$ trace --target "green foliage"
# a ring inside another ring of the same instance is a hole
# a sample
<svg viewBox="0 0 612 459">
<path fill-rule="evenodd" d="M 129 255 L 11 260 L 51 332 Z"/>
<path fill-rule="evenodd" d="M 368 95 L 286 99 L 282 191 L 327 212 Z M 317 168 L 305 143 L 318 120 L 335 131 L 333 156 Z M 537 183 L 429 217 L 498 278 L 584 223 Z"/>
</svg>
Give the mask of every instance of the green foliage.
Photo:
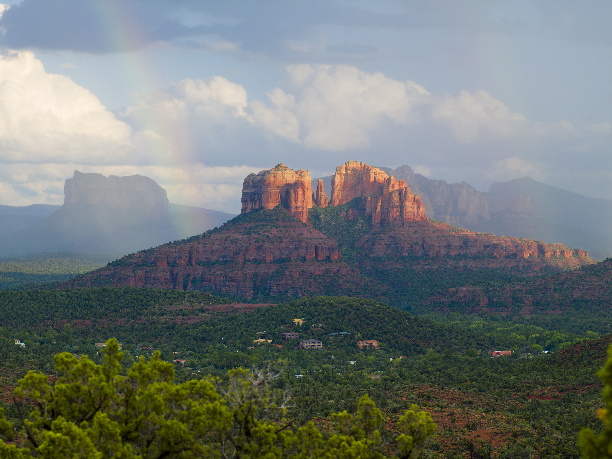
<svg viewBox="0 0 612 459">
<path fill-rule="evenodd" d="M 0 310 L 4 325 L 20 329 L 36 329 L 45 328 L 70 321 L 83 321 L 110 322 L 138 317 L 156 316 L 165 313 L 164 307 L 170 305 L 183 305 L 194 306 L 218 303 L 222 300 L 206 293 L 174 291 L 155 289 L 144 289 L 125 287 L 114 288 L 110 287 L 92 288 L 4 291 L 0 291 Z"/>
<path fill-rule="evenodd" d="M 64 281 L 81 274 L 91 271 L 104 265 L 105 261 L 101 258 L 75 253 L 54 253 L 7 259 L 0 259 L 0 290 L 22 288 L 51 283 Z"/>
<path fill-rule="evenodd" d="M 312 226 L 337 241 L 344 261 L 356 263 L 358 253 L 355 247 L 356 242 L 371 231 L 373 226 L 370 220 L 364 217 L 359 217 L 348 219 L 347 216 L 354 208 L 357 204 L 358 200 L 354 200 L 350 202 L 339 206 L 329 206 L 325 208 L 313 207 L 309 213 L 309 219 Z"/>
<path fill-rule="evenodd" d="M 192 381 L 181 384 L 174 383 L 174 366 L 160 360 L 158 353 L 149 361 L 139 360 L 125 375 L 121 375 L 122 353 L 116 340 L 110 339 L 103 351 L 104 357 L 101 365 L 96 364 L 85 356 L 77 357 L 68 353 L 58 354 L 55 359 L 56 369 L 60 377 L 52 383 L 47 376 L 36 372 L 30 372 L 20 382 L 14 393 L 19 399 L 34 401 L 34 408 L 25 422 L 27 446 L 25 450 L 46 457 L 131 457 L 135 454 L 145 457 L 177 456 L 187 451 L 194 457 L 207 455 L 211 449 L 201 442 L 230 422 L 230 414 L 210 380 Z"/>
<path fill-rule="evenodd" d="M 418 458 L 422 456 L 429 440 L 434 433 L 437 427 L 433 421 L 429 413 L 418 410 L 417 405 L 413 405 L 399 420 L 398 426 L 402 432 L 397 439 L 399 450 L 398 457 L 408 459 Z"/>
<path fill-rule="evenodd" d="M 158 352 L 148 361 L 140 359 L 124 375 L 121 363 L 123 355 L 116 340 L 112 339 L 106 343 L 101 364 L 96 364 L 85 356 L 77 357 L 68 353 L 58 354 L 55 359 L 58 378 L 52 381 L 42 373 L 30 372 L 20 382 L 14 393 L 19 399 L 32 404 L 33 409 L 24 423 L 25 443 L 22 447 L 0 441 L 0 455 L 9 458 L 96 458 L 227 457 L 250 458 L 314 457 L 319 458 L 383 458 L 380 430 L 384 421 L 381 412 L 367 396 L 360 398 L 355 415 L 344 412 L 334 415 L 338 428 L 325 436 L 312 422 L 295 429 L 287 415 L 287 398 L 270 388 L 271 376 L 263 372 L 231 371 L 227 385 L 221 389 L 222 397 L 211 379 L 192 380 L 182 383 L 174 382 L 174 366 L 161 360 Z M 414 406 L 399 422 L 401 457 L 420 457 L 404 453 L 421 449 L 436 430 L 426 413 L 414 411 Z M 12 429 L 2 413 L 0 417 L 0 433 L 7 439 L 12 438 Z"/>
<path fill-rule="evenodd" d="M 397 423 L 403 411 L 413 403 L 437 414 L 436 420 L 442 419 L 438 438 L 466 439 L 488 419 L 520 445 L 512 449 L 505 445 L 469 444 L 458 440 L 450 448 L 457 453 L 526 455 L 535 450 L 539 456 L 577 457 L 575 434 L 583 425 L 596 429 L 597 418 L 592 417 L 599 400 L 599 384 L 593 372 L 609 343 L 609 336 L 590 341 L 609 327 L 603 310 L 601 323 L 584 311 L 554 316 L 465 316 L 458 314 L 417 316 L 368 299 L 340 297 L 305 298 L 236 315 L 243 305 L 227 306 L 224 301 L 199 293 L 126 288 L 0 292 L 0 309 L 4 328 L 0 328 L 0 386 L 11 386 L 31 368 L 60 377 L 53 365 L 53 353 L 88 354 L 92 361 L 101 365 L 103 356 L 93 344 L 117 335 L 122 344 L 125 367 L 131 367 L 143 355 L 150 359 L 158 349 L 162 360 L 186 359 L 184 367 L 174 366 L 177 382 L 182 384 L 199 375 L 214 374 L 220 381 L 213 384 L 231 413 L 239 411 L 228 395 L 231 377 L 255 388 L 266 387 L 253 420 L 260 422 L 247 429 L 253 437 L 244 442 L 243 451 L 251 450 L 263 455 L 280 450 L 281 454 L 308 457 L 333 446 L 327 441 L 333 434 L 344 435 L 339 425 L 325 421 L 335 412 L 357 413 L 357 399 L 367 394 L 381 411 L 387 424 Z M 233 418 L 226 438 L 206 439 L 204 444 L 235 454 L 238 426 Z M 0 404 L 20 436 L 24 430 L 21 420 L 31 405 L 18 407 L 6 401 Z M 297 350 L 300 339 L 317 338 L 325 343 L 322 351 Z M 383 455 L 400 433 L 380 429 Z M 381 350 L 357 350 L 356 341 L 360 339 L 378 339 Z M 517 349 L 511 357 L 489 359 L 487 349 Z M 240 367 L 269 367 L 263 379 L 255 372 L 232 371 Z M 111 437 L 112 430 L 101 417 L 96 428 Z M 279 334 L 288 331 L 297 331 L 301 338 L 284 341 Z M 354 448 L 363 447 L 358 435 L 349 430 L 353 443 Z M 286 328 L 294 318 L 305 318 L 304 325 Z M 547 354 L 538 353 L 537 345 L 544 349 L 561 351 Z M 222 302 L 218 313 L 206 303 Z M 253 344 L 256 338 L 270 339 L 273 343 Z M 306 445 L 296 437 L 311 438 L 314 445 Z M 449 446 L 441 441 L 433 445 L 445 451 Z M 13 338 L 19 338 L 26 346 L 14 345 Z M 71 356 L 62 365 L 73 365 Z M 465 410 L 471 413 L 468 419 L 463 418 Z M 584 340 L 568 346 L 576 338 Z M 331 336 L 340 331 L 348 334 Z"/>
<path fill-rule="evenodd" d="M 597 436 L 592 429 L 584 428 L 580 433 L 579 444 L 583 457 L 590 459 L 612 458 L 612 345 L 608 349 L 608 357 L 603 367 L 599 370 L 598 375 L 604 386 L 602 393 L 605 408 L 598 410 L 598 415 L 603 423 L 603 428 Z"/>
</svg>

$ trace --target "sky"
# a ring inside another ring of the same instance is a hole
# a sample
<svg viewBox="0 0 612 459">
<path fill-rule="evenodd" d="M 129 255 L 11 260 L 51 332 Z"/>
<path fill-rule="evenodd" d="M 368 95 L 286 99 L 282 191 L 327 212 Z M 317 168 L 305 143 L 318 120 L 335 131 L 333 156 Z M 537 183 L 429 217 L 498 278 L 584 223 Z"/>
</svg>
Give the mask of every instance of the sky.
<svg viewBox="0 0 612 459">
<path fill-rule="evenodd" d="M 138 174 L 150 177 L 166 189 L 170 202 L 239 213 L 242 182 L 247 175 L 283 163 L 292 168 L 310 170 L 313 178 L 333 174 L 336 167 L 349 160 L 394 168 L 405 164 L 429 178 L 469 184 L 485 192 L 493 182 L 525 177 L 587 196 L 612 199 L 612 4 L 609 0 L 486 0 L 307 0 L 0 0 L 0 205 L 62 204 L 64 181 L 78 171 L 122 176 Z"/>
</svg>

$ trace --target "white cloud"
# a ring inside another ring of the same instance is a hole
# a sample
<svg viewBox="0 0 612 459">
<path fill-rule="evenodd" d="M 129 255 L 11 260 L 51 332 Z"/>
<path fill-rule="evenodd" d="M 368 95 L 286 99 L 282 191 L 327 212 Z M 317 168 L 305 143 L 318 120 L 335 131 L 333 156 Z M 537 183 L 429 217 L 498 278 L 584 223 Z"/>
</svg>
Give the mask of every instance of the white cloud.
<svg viewBox="0 0 612 459">
<path fill-rule="evenodd" d="M 369 73 L 352 66 L 300 65 L 289 67 L 287 85 L 271 88 L 265 101 L 250 100 L 245 87 L 220 76 L 206 80 L 184 79 L 164 90 L 142 96 L 118 118 L 104 107 L 97 98 L 65 76 L 49 74 L 31 52 L 0 55 L 0 163 L 0 204 L 23 205 L 35 203 L 62 204 L 64 182 L 75 170 L 120 176 L 138 174 L 149 176 L 167 190 L 170 202 L 239 212 L 241 187 L 244 176 L 283 161 L 295 168 L 330 170 L 348 158 L 381 165 L 399 164 L 398 158 L 424 176 L 485 186 L 484 180 L 506 180 L 527 175 L 540 180 L 545 173 L 550 176 L 551 164 L 564 164 L 581 154 L 585 165 L 590 151 L 604 151 L 612 134 L 610 122 L 580 126 L 567 122 L 533 124 L 485 91 L 463 91 L 456 95 L 434 95 L 413 81 L 399 81 L 378 73 Z"/>
<path fill-rule="evenodd" d="M 343 151 L 369 148 L 379 131 L 386 130 L 398 135 L 406 127 L 416 128 L 419 136 L 438 137 L 441 132 L 451 136 L 454 141 L 465 143 L 483 143 L 512 137 L 525 128 L 527 120 L 520 114 L 511 112 L 507 106 L 483 90 L 473 92 L 463 91 L 456 95 L 435 96 L 422 86 L 412 81 L 403 82 L 387 77 L 381 73 L 368 73 L 351 66 L 309 65 L 288 66 L 291 90 L 277 88 L 268 92 L 268 104 L 257 101 L 250 104 L 251 119 L 255 124 L 280 137 L 312 148 L 333 151 Z"/>
<path fill-rule="evenodd" d="M 0 19 L 1 19 L 3 15 L 10 7 L 10 6 L 6 4 L 0 3 Z M 1 27 L 0 30 L 2 30 Z"/>
<path fill-rule="evenodd" d="M 423 87 L 413 82 L 402 82 L 388 78 L 381 73 L 368 73 L 351 66 L 307 65 L 288 66 L 288 72 L 295 95 L 278 88 L 268 92 L 269 107 L 260 102 L 251 103 L 253 122 L 278 136 L 312 148 L 334 151 L 364 148 L 370 145 L 371 135 L 381 123 L 390 122 L 396 125 L 406 124 L 418 118 L 418 107 L 429 94 Z"/>
<path fill-rule="evenodd" d="M 0 55 L 0 162 L 34 162 L 44 160 L 60 162 L 80 160 L 84 163 L 105 163 L 123 159 L 130 148 L 130 128 L 107 110 L 93 94 L 62 75 L 47 73 L 42 64 L 31 52 L 10 52 Z"/>
<path fill-rule="evenodd" d="M 136 106 L 129 107 L 125 112 L 125 116 L 134 118 L 149 119 L 153 116 L 166 121 L 171 120 L 175 121 L 184 120 L 190 117 L 208 117 L 216 119 L 221 119 L 235 117 L 240 118 L 246 116 L 245 111 L 247 104 L 247 94 L 245 88 L 240 85 L 231 82 L 219 75 L 207 82 L 200 80 L 186 79 L 174 84 L 170 89 L 161 91 L 141 97 Z"/>
<path fill-rule="evenodd" d="M 495 139 L 511 137 L 524 127 L 526 120 L 521 114 L 513 113 L 500 101 L 494 98 L 487 92 L 483 90 L 473 92 L 463 91 L 457 96 L 447 95 L 431 103 L 431 113 L 432 119 L 449 128 L 457 140 L 464 143 L 481 142 Z"/>
</svg>

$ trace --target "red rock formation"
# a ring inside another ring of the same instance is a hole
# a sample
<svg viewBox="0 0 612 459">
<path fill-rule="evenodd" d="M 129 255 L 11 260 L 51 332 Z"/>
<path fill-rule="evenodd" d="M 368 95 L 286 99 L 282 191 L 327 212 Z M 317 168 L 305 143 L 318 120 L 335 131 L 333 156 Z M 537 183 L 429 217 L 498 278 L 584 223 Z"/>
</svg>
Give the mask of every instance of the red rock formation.
<svg viewBox="0 0 612 459">
<path fill-rule="evenodd" d="M 411 261 L 411 265 L 418 269 L 420 264 L 429 265 L 436 264 L 438 268 L 465 267 L 472 269 L 491 268 L 514 268 L 529 267 L 528 271 L 535 273 L 542 269 L 548 268 L 569 269 L 591 264 L 593 260 L 589 258 L 587 252 L 579 249 L 571 249 L 561 244 L 549 244 L 539 241 L 480 233 L 458 228 L 439 222 L 415 222 L 406 223 L 403 227 L 376 229 L 358 241 L 357 248 L 362 252 L 364 257 L 374 259 L 376 263 L 397 264 L 398 258 L 408 257 Z"/>
<path fill-rule="evenodd" d="M 361 198 L 360 206 L 365 216 L 370 217 L 375 225 L 399 224 L 403 225 L 412 221 L 427 221 L 426 210 L 419 197 L 413 194 L 411 190 L 404 181 L 395 179 L 380 169 L 355 161 L 349 161 L 338 167 L 332 181 L 332 205 L 336 206 L 347 203 L 356 198 Z"/>
<path fill-rule="evenodd" d="M 100 286 L 104 285 L 146 287 L 169 289 L 210 291 L 220 294 L 239 295 L 248 298 L 260 296 L 301 296 L 321 293 L 334 288 L 347 294 L 359 295 L 367 283 L 357 269 L 339 260 L 340 255 L 336 241 L 313 228 L 295 221 L 276 221 L 272 219 L 265 223 L 248 221 L 205 234 L 193 240 L 172 243 L 127 256 L 100 269 L 70 281 L 65 287 Z"/>
<path fill-rule="evenodd" d="M 129 255 L 106 267 L 69 282 L 70 287 L 113 285 L 208 291 L 251 298 L 277 296 L 292 297 L 315 294 L 362 295 L 380 297 L 393 293 L 397 285 L 387 280 L 405 276 L 405 270 L 479 270 L 498 269 L 522 275 L 576 268 L 593 262 L 584 251 L 571 249 L 563 245 L 475 232 L 427 220 L 422 202 L 403 181 L 397 180 L 376 168 L 352 161 L 338 168 L 333 181 L 332 204 L 337 206 L 355 200 L 348 208 L 323 213 L 331 226 L 320 226 L 331 234 L 350 229 L 352 221 L 360 226 L 349 238 L 341 237 L 339 242 L 308 224 L 308 211 L 313 205 L 312 185 L 308 171 L 294 171 L 281 164 L 270 170 L 250 175 L 245 179 L 242 200 L 242 213 L 263 209 L 260 214 L 246 215 L 198 237 Z M 325 203 L 323 186 L 320 181 L 314 199 L 318 206 Z M 470 291 L 460 291 L 460 298 L 477 298 L 481 306 L 485 304 L 481 297 L 474 297 Z M 342 249 L 348 254 L 347 261 L 341 260 L 339 244 L 346 244 Z M 365 216 L 373 223 L 353 220 Z M 287 211 L 299 219 L 288 218 Z"/>
<path fill-rule="evenodd" d="M 419 197 L 413 194 L 404 181 L 396 180 L 381 170 L 356 161 L 350 161 L 338 167 L 332 182 L 332 205 L 340 205 L 357 198 L 361 199 L 358 214 L 369 217 L 375 225 L 402 224 L 412 221 L 426 221 L 426 211 Z M 247 176 L 244 181 L 242 196 L 242 214 L 258 209 L 271 209 L 281 204 L 293 215 L 304 223 L 308 223 L 308 210 L 315 205 L 325 208 L 330 202 L 325 194 L 323 180 L 318 181 L 316 192 L 312 195 L 309 171 L 295 171 L 280 163 L 275 168 Z"/>
<path fill-rule="evenodd" d="M 308 211 L 313 205 L 310 172 L 302 170 L 294 171 L 283 164 L 279 164 L 272 169 L 261 171 L 257 174 L 251 174 L 244 179 L 242 197 L 242 214 L 258 209 L 271 209 L 279 205 L 283 206 L 293 215 L 304 223 L 308 223 Z"/>
<path fill-rule="evenodd" d="M 322 208 L 329 206 L 329 199 L 325 193 L 324 184 L 323 179 L 318 179 L 317 186 L 316 190 L 313 196 L 313 200 L 315 205 Z"/>
</svg>

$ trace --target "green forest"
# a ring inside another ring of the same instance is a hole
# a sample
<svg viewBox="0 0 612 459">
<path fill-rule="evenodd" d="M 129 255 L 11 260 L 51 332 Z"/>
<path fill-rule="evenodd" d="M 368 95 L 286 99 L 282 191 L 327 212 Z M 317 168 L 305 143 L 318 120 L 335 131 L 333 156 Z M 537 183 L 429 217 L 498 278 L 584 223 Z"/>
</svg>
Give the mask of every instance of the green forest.
<svg viewBox="0 0 612 459">
<path fill-rule="evenodd" d="M 105 365 L 107 340 L 115 338 L 123 356 L 118 374 L 128 379 L 132 367 L 144 369 L 158 361 L 164 363 L 179 391 L 191 384 L 209 382 L 219 398 L 235 419 L 238 404 L 227 401 L 228 388 L 249 385 L 265 375 L 266 401 L 256 409 L 263 430 L 282 431 L 286 437 L 257 437 L 252 450 L 237 448 L 236 423 L 198 440 L 198 444 L 226 457 L 515 457 L 581 457 L 577 439 L 582 427 L 601 431 L 597 410 L 603 408 L 602 385 L 595 372 L 602 366 L 610 340 L 609 319 L 590 308 L 544 317 L 462 315 L 400 309 L 404 303 L 386 304 L 370 299 L 320 296 L 271 305 L 239 303 L 204 293 L 110 287 L 77 289 L 31 288 L 0 291 L 0 365 L 3 408 L 16 449 L 33 444 L 27 433 L 28 415 L 37 419 L 35 438 L 42 445 L 53 422 L 35 417 L 35 405 L 14 394 L 24 393 L 31 369 L 48 383 L 66 377 L 64 373 L 86 361 L 88 372 L 96 365 Z M 405 415 L 430 417 L 436 428 L 414 453 L 405 453 L 406 444 L 399 440 Z M 297 450 L 295 438 L 307 434 L 320 439 L 311 456 Z M 381 415 L 370 435 L 358 419 L 366 408 Z M 279 419 L 271 415 L 268 403 L 274 405 L 280 394 L 288 400 Z M 144 446 L 123 439 L 116 444 L 136 455 Z M 311 339 L 321 342 L 321 349 L 303 349 L 299 343 Z M 70 362 L 69 367 L 58 368 L 58 355 Z M 360 348 L 359 341 L 377 342 L 375 347 Z M 78 434 L 90 439 L 92 424 Z M 343 444 L 350 449 L 338 456 L 337 444 Z M 490 351 L 511 351 L 506 355 L 492 357 Z M 271 447 L 265 456 L 260 441 Z M 117 388 L 120 397 L 126 389 Z"/>
</svg>

